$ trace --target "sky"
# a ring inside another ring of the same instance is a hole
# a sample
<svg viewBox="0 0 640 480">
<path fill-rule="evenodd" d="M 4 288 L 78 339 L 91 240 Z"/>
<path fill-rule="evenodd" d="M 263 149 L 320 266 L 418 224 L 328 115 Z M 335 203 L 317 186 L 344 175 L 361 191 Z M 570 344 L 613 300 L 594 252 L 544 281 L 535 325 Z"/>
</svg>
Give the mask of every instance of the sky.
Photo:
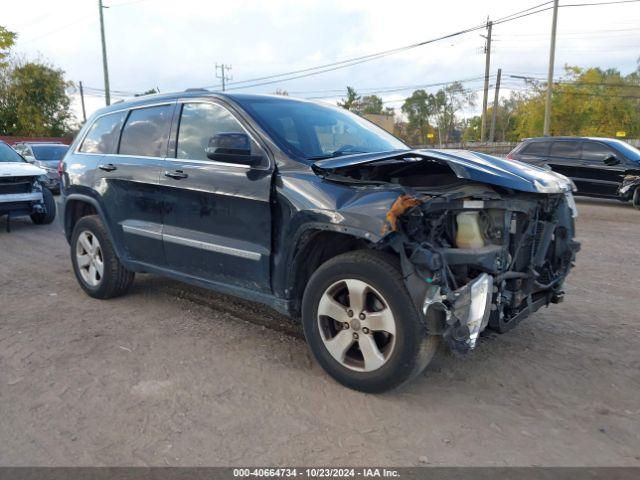
<svg viewBox="0 0 640 480">
<path fill-rule="evenodd" d="M 104 0 L 104 15 L 112 101 L 156 87 L 165 92 L 205 86 L 219 88 L 215 63 L 231 65 L 232 82 L 297 70 L 405 46 L 484 24 L 488 18 L 494 20 L 540 5 L 539 9 L 552 5 L 542 0 L 475 1 L 469 0 L 428 1 L 326 0 Z M 292 96 L 336 102 L 350 84 L 363 94 L 379 92 L 386 105 L 397 108 L 416 86 L 464 80 L 464 86 L 478 92 L 477 105 L 464 113 L 469 116 L 481 110 L 482 88 L 485 63 L 483 29 L 334 71 L 277 83 L 240 89 L 250 84 L 235 85 L 236 91 L 270 93 L 282 88 Z M 1 24 L 19 35 L 13 52 L 26 58 L 41 58 L 64 70 L 67 80 L 84 83 L 88 115 L 104 105 L 102 61 L 97 0 L 2 0 Z M 562 77 L 564 64 L 617 69 L 626 74 L 635 71 L 640 53 L 640 1 L 627 3 L 559 8 L 555 79 Z M 503 71 L 502 96 L 525 87 L 523 81 L 512 75 L 546 78 L 553 11 L 549 10 L 494 26 L 491 62 L 492 86 L 498 67 Z M 69 89 L 74 111 L 81 118 L 78 93 Z M 605 0 L 561 0 L 559 4 L 597 3 Z M 434 92 L 439 86 L 425 88 Z"/>
</svg>

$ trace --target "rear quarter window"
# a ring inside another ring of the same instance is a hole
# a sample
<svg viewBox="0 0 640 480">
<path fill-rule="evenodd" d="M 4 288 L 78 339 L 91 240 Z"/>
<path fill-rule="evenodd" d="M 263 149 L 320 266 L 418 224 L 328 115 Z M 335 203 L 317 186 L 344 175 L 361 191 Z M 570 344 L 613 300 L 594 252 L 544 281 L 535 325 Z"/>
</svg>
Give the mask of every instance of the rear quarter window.
<svg viewBox="0 0 640 480">
<path fill-rule="evenodd" d="M 82 153 L 108 154 L 116 152 L 121 127 L 127 112 L 118 112 L 102 116 L 96 119 L 89 129 L 83 140 L 79 150 Z"/>
<path fill-rule="evenodd" d="M 523 155 L 527 155 L 544 156 L 548 155 L 549 150 L 550 142 L 530 142 L 523 147 L 518 153 Z"/>
</svg>

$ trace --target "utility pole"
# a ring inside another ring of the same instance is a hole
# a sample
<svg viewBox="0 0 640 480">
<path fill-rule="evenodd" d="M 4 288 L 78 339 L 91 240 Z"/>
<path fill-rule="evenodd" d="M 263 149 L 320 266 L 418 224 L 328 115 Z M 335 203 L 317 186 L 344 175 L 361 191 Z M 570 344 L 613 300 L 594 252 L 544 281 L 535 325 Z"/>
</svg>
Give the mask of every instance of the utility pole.
<svg viewBox="0 0 640 480">
<path fill-rule="evenodd" d="M 87 123 L 86 122 L 86 113 L 84 96 L 82 80 L 79 83 L 79 89 L 81 101 L 82 110 L 83 118 L 83 122 Z"/>
<path fill-rule="evenodd" d="M 550 135 L 551 111 L 552 90 L 554 70 L 556 35 L 558 7 L 559 0 L 554 0 L 554 4 L 552 21 L 551 40 L 548 71 L 545 107 L 544 122 L 543 135 L 546 136 Z"/>
<path fill-rule="evenodd" d="M 105 98 L 105 102 L 108 107 L 110 104 L 110 91 L 107 58 L 106 46 L 104 24 L 103 13 L 103 9 L 109 7 L 104 7 L 102 0 L 98 0 L 99 6 L 99 15 L 101 35 L 102 47 L 103 69 L 104 78 Z"/>
<path fill-rule="evenodd" d="M 490 61 L 491 45 L 492 25 L 492 21 L 487 21 L 487 34 L 486 38 L 485 53 L 486 57 L 485 64 L 485 71 L 484 88 L 483 103 L 481 127 L 481 132 L 480 141 L 485 142 L 485 137 L 487 121 L 487 113 L 488 95 L 489 83 Z"/>
<path fill-rule="evenodd" d="M 494 100 L 493 104 L 491 125 L 490 129 L 489 142 L 495 142 L 495 129 L 496 125 L 497 113 L 499 102 L 499 94 L 501 79 L 501 68 L 499 68 L 497 72 L 497 76 L 494 96 Z"/>
<path fill-rule="evenodd" d="M 226 81 L 231 80 L 232 77 L 226 73 L 232 69 L 233 68 L 229 65 L 222 64 L 218 66 L 217 62 L 215 68 L 216 74 L 216 78 L 220 78 L 221 79 L 222 87 L 222 91 L 225 91 L 226 85 Z M 218 69 L 220 72 L 220 74 L 218 74 Z"/>
</svg>

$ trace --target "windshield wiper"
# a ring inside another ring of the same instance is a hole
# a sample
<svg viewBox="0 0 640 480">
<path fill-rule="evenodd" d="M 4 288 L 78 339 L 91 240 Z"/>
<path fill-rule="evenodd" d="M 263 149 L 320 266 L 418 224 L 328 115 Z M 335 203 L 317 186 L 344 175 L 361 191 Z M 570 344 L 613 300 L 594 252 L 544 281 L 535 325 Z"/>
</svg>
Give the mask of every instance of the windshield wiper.
<svg viewBox="0 0 640 480">
<path fill-rule="evenodd" d="M 313 156 L 307 157 L 308 160 L 319 160 L 338 157 L 340 156 L 344 156 L 356 154 L 367 153 L 372 153 L 370 152 L 354 150 L 341 150 L 339 149 L 329 154 Z"/>
</svg>

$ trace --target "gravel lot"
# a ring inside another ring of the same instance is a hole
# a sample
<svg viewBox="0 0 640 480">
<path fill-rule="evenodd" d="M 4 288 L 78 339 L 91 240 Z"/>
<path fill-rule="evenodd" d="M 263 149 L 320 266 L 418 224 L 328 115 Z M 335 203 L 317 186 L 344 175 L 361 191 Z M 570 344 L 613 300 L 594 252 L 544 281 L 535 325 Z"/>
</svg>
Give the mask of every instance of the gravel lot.
<svg viewBox="0 0 640 480">
<path fill-rule="evenodd" d="M 640 465 L 640 304 L 637 279 L 640 268 L 640 212 L 615 202 L 580 200 L 579 237 L 583 248 L 569 281 L 565 303 L 542 310 L 506 335 L 488 335 L 473 354 L 463 359 L 442 352 L 422 376 L 400 391 L 374 396 L 348 390 L 331 381 L 312 360 L 297 326 L 265 307 L 151 276 L 139 275 L 129 296 L 109 301 L 92 300 L 79 289 L 71 270 L 68 248 L 58 224 L 38 228 L 27 219 L 13 221 L 13 233 L 5 234 L 5 220 L 0 220 L 0 465 L 340 465 L 344 466 L 477 465 Z"/>
</svg>

